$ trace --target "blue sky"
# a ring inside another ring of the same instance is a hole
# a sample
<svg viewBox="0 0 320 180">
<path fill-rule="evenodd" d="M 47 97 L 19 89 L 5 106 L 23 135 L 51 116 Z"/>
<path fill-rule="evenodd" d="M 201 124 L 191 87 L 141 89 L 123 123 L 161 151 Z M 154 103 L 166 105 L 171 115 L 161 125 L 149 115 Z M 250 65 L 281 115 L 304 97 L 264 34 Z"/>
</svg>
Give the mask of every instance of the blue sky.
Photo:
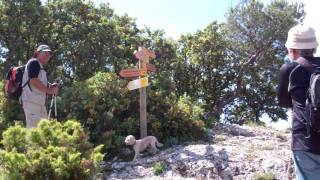
<svg viewBox="0 0 320 180">
<path fill-rule="evenodd" d="M 167 37 L 178 38 L 182 34 L 193 33 L 206 27 L 210 23 L 214 21 L 220 22 L 225 21 L 225 15 L 229 8 L 238 4 L 240 0 L 92 0 L 97 6 L 101 3 L 109 3 L 112 8 L 114 9 L 117 14 L 122 15 L 126 12 L 131 17 L 136 17 L 137 23 L 140 27 L 145 26 L 149 27 L 154 30 L 157 29 L 161 29 L 165 30 Z M 263 2 L 268 2 L 271 0 L 263 0 Z"/>
<path fill-rule="evenodd" d="M 319 21 L 320 13 L 319 9 L 320 5 L 320 1 L 318 0 L 301 0 L 304 1 L 306 4 L 305 10 L 306 12 L 306 16 L 305 23 L 309 25 L 315 29 L 316 30 L 316 34 L 318 42 L 319 44 L 320 42 L 320 25 Z M 319 46 L 316 55 L 316 56 L 320 56 L 320 48 Z M 300 1 L 298 0 L 297 0 L 295 1 Z"/>
<path fill-rule="evenodd" d="M 182 34 L 193 33 L 206 27 L 210 23 L 214 21 L 220 22 L 225 21 L 225 15 L 229 8 L 238 4 L 242 0 L 91 0 L 97 5 L 101 3 L 110 3 L 110 6 L 114 9 L 116 13 L 121 15 L 126 13 L 131 17 L 136 18 L 137 24 L 141 27 L 145 25 L 154 30 L 157 29 L 161 29 L 165 30 L 167 37 L 172 37 L 176 39 Z M 320 5 L 320 0 L 287 0 L 290 2 L 305 2 L 306 4 L 305 10 L 307 11 L 306 22 L 316 29 L 318 38 L 320 35 L 320 23 L 318 23 L 318 18 L 320 15 L 318 8 Z M 259 0 L 266 4 L 270 3 L 272 0 Z M 317 55 L 320 55 L 319 50 Z"/>
</svg>

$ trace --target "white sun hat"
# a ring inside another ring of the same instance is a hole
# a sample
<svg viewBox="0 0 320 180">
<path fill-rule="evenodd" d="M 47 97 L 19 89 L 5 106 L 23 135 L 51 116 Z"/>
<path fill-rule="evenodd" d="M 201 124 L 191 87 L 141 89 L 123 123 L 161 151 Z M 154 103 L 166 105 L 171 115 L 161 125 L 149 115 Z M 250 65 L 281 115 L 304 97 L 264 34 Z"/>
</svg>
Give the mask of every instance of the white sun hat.
<svg viewBox="0 0 320 180">
<path fill-rule="evenodd" d="M 302 25 L 296 25 L 289 30 L 288 35 L 287 41 L 285 45 L 287 48 L 298 49 L 313 49 L 317 47 L 318 45 L 318 43 L 315 34 L 315 30 L 312 28 L 308 26 Z"/>
</svg>

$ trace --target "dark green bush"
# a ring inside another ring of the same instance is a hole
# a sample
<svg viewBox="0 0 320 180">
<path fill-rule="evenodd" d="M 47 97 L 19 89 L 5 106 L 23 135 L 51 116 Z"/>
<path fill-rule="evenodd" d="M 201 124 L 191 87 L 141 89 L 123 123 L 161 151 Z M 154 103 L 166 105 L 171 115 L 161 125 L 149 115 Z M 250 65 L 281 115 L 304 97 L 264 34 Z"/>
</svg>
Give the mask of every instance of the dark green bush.
<svg viewBox="0 0 320 180">
<path fill-rule="evenodd" d="M 72 118 L 76 119 L 88 130 L 91 142 L 99 144 L 104 144 L 107 152 L 114 155 L 120 149 L 125 146 L 123 142 L 125 137 L 130 134 L 134 135 L 135 137 L 139 138 L 139 90 L 129 91 L 126 87 L 128 80 L 120 80 L 119 76 L 113 73 L 99 73 L 84 82 L 76 82 L 70 87 L 64 88 L 62 94 L 58 107 L 62 108 L 58 111 L 62 113 L 62 119 L 67 119 Z M 191 140 L 196 140 L 203 137 L 205 132 L 205 125 L 202 119 L 202 112 L 201 105 L 187 96 L 183 96 L 178 99 L 173 95 L 168 94 L 167 91 L 160 91 L 151 84 L 147 89 L 147 103 L 148 135 L 154 135 L 164 142 L 175 137 L 178 141 Z"/>
<path fill-rule="evenodd" d="M 98 169 L 98 164 L 103 160 L 103 154 L 100 153 L 104 145 L 100 145 L 94 148 L 89 142 L 86 134 L 80 124 L 73 120 L 69 120 L 64 123 L 60 123 L 56 121 L 43 120 L 39 123 L 39 127 L 29 130 L 18 124 L 7 129 L 3 134 L 3 139 L 1 142 L 3 145 L 3 150 L 0 150 L 0 163 L 2 167 L 0 169 L 0 174 L 7 179 L 88 179 L 94 176 Z"/>
<path fill-rule="evenodd" d="M 5 91 L 0 91 L 0 141 L 2 138 L 2 132 L 8 128 L 9 126 L 14 124 L 14 121 L 18 120 L 22 122 L 24 122 L 24 118 L 25 119 L 22 107 L 18 102 L 11 101 L 5 97 L 4 92 Z M 3 81 L 0 82 L 0 87 L 3 87 Z"/>
<path fill-rule="evenodd" d="M 130 94 L 126 87 L 127 81 L 119 79 L 118 75 L 111 73 L 97 73 L 95 76 L 83 82 L 76 82 L 70 87 L 64 88 L 61 100 L 61 111 L 63 111 L 62 118 L 73 118 L 78 120 L 89 132 L 90 141 L 96 144 L 105 144 L 106 151 L 113 155 L 114 153 L 119 151 L 117 150 L 123 146 L 124 137 L 131 129 L 119 129 L 127 124 L 127 118 L 137 116 L 131 114 L 139 112 L 132 111 Z M 131 123 L 130 126 L 134 126 Z"/>
<path fill-rule="evenodd" d="M 203 109 L 201 107 L 197 102 L 193 101 L 190 97 L 186 96 L 182 96 L 179 100 L 174 100 L 167 98 L 164 100 L 167 102 L 163 102 L 159 106 L 165 107 L 163 111 L 155 106 L 150 109 L 156 111 L 162 111 L 163 114 L 159 117 L 160 116 L 152 116 L 151 121 L 151 130 L 155 136 L 159 137 L 160 139 L 164 139 L 165 141 L 170 140 L 174 137 L 180 141 L 193 140 L 198 140 L 204 138 L 206 130 L 205 124 L 202 118 Z M 159 99 L 160 103 L 162 101 Z M 154 113 L 157 114 L 157 112 Z"/>
<path fill-rule="evenodd" d="M 121 117 L 126 118 L 126 115 L 120 116 L 122 112 L 128 109 L 130 104 L 128 95 L 128 91 L 125 87 L 127 82 L 123 80 L 119 80 L 119 78 L 116 74 L 110 73 L 98 73 L 93 77 L 89 79 L 84 82 L 77 82 L 72 86 L 64 89 L 61 100 L 63 100 L 62 105 L 64 118 L 74 118 L 80 121 L 86 128 L 90 130 L 90 137 L 93 142 L 97 142 L 101 140 L 101 136 L 104 132 L 115 129 L 119 125 L 119 121 Z"/>
</svg>

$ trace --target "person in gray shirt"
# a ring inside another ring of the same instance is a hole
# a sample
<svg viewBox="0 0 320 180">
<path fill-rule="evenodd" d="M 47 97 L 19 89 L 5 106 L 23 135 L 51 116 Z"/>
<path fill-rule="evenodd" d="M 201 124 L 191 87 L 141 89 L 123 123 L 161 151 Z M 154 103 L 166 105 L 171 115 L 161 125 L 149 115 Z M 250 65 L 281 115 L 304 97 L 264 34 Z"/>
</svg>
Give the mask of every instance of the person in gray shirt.
<svg viewBox="0 0 320 180">
<path fill-rule="evenodd" d="M 50 60 L 52 51 L 48 45 L 41 45 L 37 47 L 37 48 L 33 56 L 27 63 L 24 73 L 23 77 L 22 84 L 27 84 L 23 89 L 21 97 L 23 108 L 25 113 L 26 121 L 26 127 L 29 128 L 37 127 L 37 126 L 41 118 L 47 118 L 47 111 L 45 106 L 46 96 L 47 94 L 58 95 L 59 90 L 57 85 L 48 83 L 46 73 L 42 66 Z"/>
</svg>

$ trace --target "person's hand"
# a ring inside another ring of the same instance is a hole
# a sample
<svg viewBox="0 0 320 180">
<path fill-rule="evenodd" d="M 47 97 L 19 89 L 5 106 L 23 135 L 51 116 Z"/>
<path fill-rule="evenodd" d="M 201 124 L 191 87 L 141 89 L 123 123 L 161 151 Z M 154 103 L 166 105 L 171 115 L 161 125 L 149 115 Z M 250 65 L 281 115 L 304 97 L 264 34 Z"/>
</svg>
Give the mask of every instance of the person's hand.
<svg viewBox="0 0 320 180">
<path fill-rule="evenodd" d="M 55 87 L 59 85 L 56 83 L 51 83 L 53 84 L 49 84 L 49 88 Z"/>
</svg>

